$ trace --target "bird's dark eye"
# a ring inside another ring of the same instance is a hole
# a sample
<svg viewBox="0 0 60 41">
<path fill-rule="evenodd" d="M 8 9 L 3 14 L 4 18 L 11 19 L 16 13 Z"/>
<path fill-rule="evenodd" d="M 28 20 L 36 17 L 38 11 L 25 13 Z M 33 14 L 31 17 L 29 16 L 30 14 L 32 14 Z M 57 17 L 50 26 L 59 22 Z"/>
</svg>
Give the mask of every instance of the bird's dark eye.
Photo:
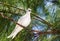
<svg viewBox="0 0 60 41">
<path fill-rule="evenodd" d="M 30 9 L 29 11 L 31 11 Z"/>
</svg>

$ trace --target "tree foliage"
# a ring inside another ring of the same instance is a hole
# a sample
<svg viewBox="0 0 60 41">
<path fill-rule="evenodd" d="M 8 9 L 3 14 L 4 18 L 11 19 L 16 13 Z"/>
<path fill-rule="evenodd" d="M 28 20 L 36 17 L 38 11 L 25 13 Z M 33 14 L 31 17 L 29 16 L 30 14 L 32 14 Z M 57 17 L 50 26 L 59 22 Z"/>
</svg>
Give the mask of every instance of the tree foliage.
<svg viewBox="0 0 60 41">
<path fill-rule="evenodd" d="M 18 35 L 13 40 L 12 39 L 7 39 L 7 37 L 12 31 L 14 29 L 15 25 L 18 25 L 15 23 L 11 19 L 12 18 L 14 21 L 17 22 L 20 16 L 20 17 L 25 14 L 25 11 L 27 8 L 31 8 L 32 9 L 31 18 L 32 18 L 31 24 L 28 27 L 29 30 L 32 30 L 33 27 L 36 26 L 37 28 L 39 27 L 42 26 L 42 28 L 39 29 L 40 32 L 38 33 L 39 34 L 38 41 L 60 41 L 60 35 L 59 34 L 60 34 L 60 6 L 59 5 L 60 5 L 60 1 L 58 0 L 58 3 L 56 2 L 53 5 L 48 5 L 48 6 L 46 5 L 47 3 L 46 4 L 44 0 L 0 0 L 0 41 L 34 41 L 32 39 L 34 36 L 33 32 L 31 32 L 25 29 L 24 29 L 20 33 L 18 33 Z M 51 30 L 50 32 L 47 32 L 48 30 Z M 3 14 L 2 16 L 1 14 Z M 3 15 L 5 15 L 3 16 Z M 7 18 L 8 17 L 8 18 Z M 10 18 L 10 19 L 9 18 Z M 37 25 L 37 26 L 36 25 Z"/>
</svg>

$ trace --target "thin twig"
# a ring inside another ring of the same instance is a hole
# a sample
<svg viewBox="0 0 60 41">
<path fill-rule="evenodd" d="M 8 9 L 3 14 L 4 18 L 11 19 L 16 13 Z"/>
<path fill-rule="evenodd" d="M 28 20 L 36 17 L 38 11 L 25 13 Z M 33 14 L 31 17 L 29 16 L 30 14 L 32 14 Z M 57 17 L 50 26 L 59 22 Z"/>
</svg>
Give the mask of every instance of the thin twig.
<svg viewBox="0 0 60 41">
<path fill-rule="evenodd" d="M 1 2 L 0 3 L 1 4 L 8 6 L 15 8 L 19 10 L 25 11 L 25 10 L 18 8 L 12 5 Z"/>
<path fill-rule="evenodd" d="M 48 27 L 53 27 L 53 25 L 43 19 L 39 16 L 38 15 L 34 15 L 35 17 L 33 18 L 43 23 L 48 25 Z"/>
</svg>

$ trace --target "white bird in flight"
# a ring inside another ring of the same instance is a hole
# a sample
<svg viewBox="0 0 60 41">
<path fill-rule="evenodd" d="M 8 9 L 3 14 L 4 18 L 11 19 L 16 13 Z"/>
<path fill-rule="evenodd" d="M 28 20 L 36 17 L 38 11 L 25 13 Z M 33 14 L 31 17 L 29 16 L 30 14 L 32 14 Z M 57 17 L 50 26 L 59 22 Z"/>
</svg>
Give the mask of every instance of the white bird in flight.
<svg viewBox="0 0 60 41">
<path fill-rule="evenodd" d="M 31 15 L 30 17 L 31 9 L 29 7 L 26 11 L 26 14 L 19 18 L 18 23 L 23 26 L 16 25 L 15 29 L 12 31 L 12 33 L 6 38 L 13 38 L 11 39 L 15 38 L 15 36 L 24 28 L 22 26 L 26 27 L 30 24 L 31 20 Z"/>
</svg>

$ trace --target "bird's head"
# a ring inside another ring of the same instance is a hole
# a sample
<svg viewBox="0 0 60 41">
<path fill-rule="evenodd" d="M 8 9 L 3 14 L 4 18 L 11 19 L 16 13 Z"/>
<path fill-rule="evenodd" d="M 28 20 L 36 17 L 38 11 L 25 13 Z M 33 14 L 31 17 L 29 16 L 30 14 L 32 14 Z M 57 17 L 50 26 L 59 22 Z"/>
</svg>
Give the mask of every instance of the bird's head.
<svg viewBox="0 0 60 41">
<path fill-rule="evenodd" d="M 31 12 L 31 9 L 29 8 L 25 11 L 30 12 Z"/>
</svg>

